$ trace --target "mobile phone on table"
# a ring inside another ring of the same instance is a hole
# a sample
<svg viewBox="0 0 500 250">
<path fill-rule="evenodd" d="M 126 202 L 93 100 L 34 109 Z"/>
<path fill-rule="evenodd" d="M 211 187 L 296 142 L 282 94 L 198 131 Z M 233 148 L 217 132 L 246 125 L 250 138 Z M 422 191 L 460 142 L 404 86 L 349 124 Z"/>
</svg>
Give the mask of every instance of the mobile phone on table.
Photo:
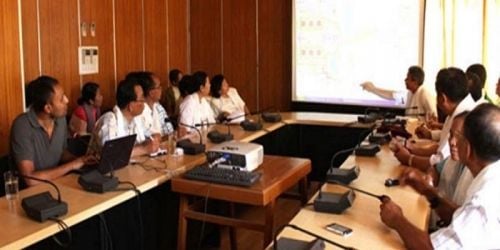
<svg viewBox="0 0 500 250">
<path fill-rule="evenodd" d="M 353 230 L 345 226 L 341 225 L 337 223 L 332 223 L 326 226 L 326 228 L 327 230 L 342 236 L 347 236 L 351 234 Z"/>
</svg>

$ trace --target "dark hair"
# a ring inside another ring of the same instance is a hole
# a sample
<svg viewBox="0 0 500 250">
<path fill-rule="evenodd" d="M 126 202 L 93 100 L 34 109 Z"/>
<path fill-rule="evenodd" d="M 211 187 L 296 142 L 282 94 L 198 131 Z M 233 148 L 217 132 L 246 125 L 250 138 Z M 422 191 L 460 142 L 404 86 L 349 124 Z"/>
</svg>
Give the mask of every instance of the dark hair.
<svg viewBox="0 0 500 250">
<path fill-rule="evenodd" d="M 77 101 L 78 105 L 89 104 L 91 100 L 95 100 L 96 95 L 99 88 L 99 86 L 97 83 L 93 82 L 86 82 L 82 88 L 81 92 L 81 96 Z"/>
<path fill-rule="evenodd" d="M 472 97 L 475 101 L 479 100 L 482 96 L 482 89 L 483 87 L 481 83 L 479 82 L 481 81 L 478 75 L 474 73 L 469 71 L 470 72 L 466 72 L 467 81 L 468 85 L 468 89 Z"/>
<path fill-rule="evenodd" d="M 172 69 L 171 71 L 170 69 L 169 75 L 169 79 L 171 83 L 176 83 L 181 80 L 177 78 L 179 77 L 177 76 L 181 73 L 182 73 L 179 69 Z"/>
<path fill-rule="evenodd" d="M 179 82 L 179 88 L 180 94 L 182 97 L 186 97 L 186 96 L 196 92 L 197 90 L 195 87 L 194 80 L 193 76 L 189 75 L 184 75 Z"/>
<path fill-rule="evenodd" d="M 222 82 L 223 82 L 225 78 L 223 75 L 219 74 L 217 75 L 216 75 L 211 79 L 211 83 L 210 92 L 212 97 L 216 98 L 220 98 L 221 95 L 220 92 L 222 86 Z"/>
<path fill-rule="evenodd" d="M 140 84 L 144 92 L 144 96 L 149 96 L 149 93 L 155 86 L 153 78 L 153 74 L 152 72 L 144 71 L 138 71 L 136 72 L 131 72 L 127 74 L 126 79 L 136 82 Z"/>
<path fill-rule="evenodd" d="M 500 108 L 492 104 L 486 103 L 478 106 L 468 114 L 464 122 L 464 135 L 470 144 L 472 149 L 472 150 L 479 159 L 489 162 L 494 162 L 500 159 Z"/>
<path fill-rule="evenodd" d="M 54 93 L 54 89 L 55 85 L 59 84 L 58 80 L 52 77 L 43 75 L 28 83 L 25 90 L 26 98 L 26 106 L 31 108 L 37 113 L 42 112 L 52 97 Z"/>
<path fill-rule="evenodd" d="M 201 87 L 205 85 L 206 78 L 209 76 L 204 72 L 202 71 L 198 71 L 193 74 L 194 82 L 194 86 L 197 92 L 198 91 L 199 91 Z"/>
<path fill-rule="evenodd" d="M 484 87 L 487 76 L 487 73 L 485 67 L 481 64 L 471 64 L 466 70 L 467 73 L 471 72 L 476 74 L 479 78 L 480 80 L 479 84 L 480 82 L 481 89 Z"/>
<path fill-rule="evenodd" d="M 458 103 L 466 97 L 469 92 L 467 86 L 467 80 L 463 71 L 458 68 L 451 67 L 445 68 L 440 70 L 437 75 L 435 85 L 436 90 L 437 94 L 441 93 L 446 95 L 452 102 Z"/>
<path fill-rule="evenodd" d="M 408 69 L 408 73 L 414 81 L 416 81 L 419 86 L 423 84 L 425 78 L 425 74 L 422 68 L 418 66 L 412 66 Z"/>
<path fill-rule="evenodd" d="M 132 102 L 137 100 L 137 96 L 135 92 L 135 86 L 140 86 L 139 82 L 134 81 L 131 79 L 126 79 L 121 81 L 118 85 L 116 96 L 117 106 L 121 109 L 125 108 L 128 104 Z"/>
</svg>

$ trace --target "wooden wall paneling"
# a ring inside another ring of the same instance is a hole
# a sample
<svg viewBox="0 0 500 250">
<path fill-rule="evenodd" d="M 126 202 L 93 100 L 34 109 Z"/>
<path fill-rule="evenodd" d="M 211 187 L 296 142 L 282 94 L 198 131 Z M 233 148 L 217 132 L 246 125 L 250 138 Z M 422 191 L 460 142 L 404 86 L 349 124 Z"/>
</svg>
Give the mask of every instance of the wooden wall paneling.
<svg viewBox="0 0 500 250">
<path fill-rule="evenodd" d="M 163 83 L 167 83 L 168 79 L 167 75 L 168 69 L 168 49 L 167 18 L 167 0 L 144 0 L 144 17 L 145 39 L 145 66 L 146 70 L 151 71 L 158 75 Z"/>
<path fill-rule="evenodd" d="M 131 1 L 115 0 L 115 19 L 116 53 L 116 67 L 117 79 L 118 81 L 123 80 L 127 73 L 144 69 L 143 60 L 143 46 L 142 1 Z"/>
<path fill-rule="evenodd" d="M 69 99 L 69 104 L 70 110 L 76 106 L 75 104 L 80 94 L 80 78 L 78 72 L 78 57 L 77 50 L 79 42 L 78 39 L 78 0 L 39 0 L 40 30 L 41 52 L 42 74 L 49 75 L 59 80 L 63 87 L 66 95 Z"/>
<path fill-rule="evenodd" d="M 275 0 L 271 1 L 265 0 L 258 0 L 259 12 L 259 25 L 258 29 L 259 45 L 259 103 L 261 109 L 273 107 L 282 111 L 287 111 L 290 109 L 291 91 L 291 0 Z"/>
<path fill-rule="evenodd" d="M 100 86 L 100 90 L 104 97 L 103 102 L 103 109 L 109 109 L 116 103 L 115 99 L 116 89 L 116 82 L 114 68 L 114 56 L 113 33 L 113 0 L 80 0 L 80 23 L 85 22 L 87 26 L 94 22 L 96 29 L 95 36 L 91 36 L 89 30 L 86 37 L 81 36 L 81 46 L 98 46 L 99 50 L 99 74 L 83 75 L 82 78 L 82 84 L 89 81 L 97 82 Z"/>
<path fill-rule="evenodd" d="M 189 58 L 188 21 L 189 1 L 168 0 L 168 37 L 169 69 L 177 68 L 184 72 L 190 72 Z"/>
<path fill-rule="evenodd" d="M 240 0 L 238 1 L 223 1 L 223 37 L 223 65 L 224 73 L 228 80 L 229 84 L 235 86 L 251 111 L 257 110 L 257 76 L 256 17 L 256 0 Z"/>
<path fill-rule="evenodd" d="M 0 32 L 1 36 L 0 43 L 0 93 L 2 93 L 2 98 L 0 98 L 0 138 L 3 138 L 0 143 L 0 154 L 3 155 L 7 153 L 9 148 L 9 139 L 11 125 L 16 116 L 23 112 L 22 102 L 21 67 L 20 56 L 18 14 L 18 8 L 20 8 L 17 1 L 0 1 Z"/>
<path fill-rule="evenodd" d="M 192 72 L 202 70 L 206 72 L 211 76 L 222 72 L 222 56 L 221 52 L 222 48 L 221 43 L 221 24 L 221 0 L 190 0 L 190 28 L 191 66 Z"/>
<path fill-rule="evenodd" d="M 23 55 L 24 69 L 25 81 L 28 82 L 34 79 L 40 75 L 39 64 L 39 55 L 38 32 L 39 34 L 37 19 L 38 12 L 37 9 L 37 0 L 22 0 L 21 3 L 22 28 L 23 44 Z"/>
</svg>

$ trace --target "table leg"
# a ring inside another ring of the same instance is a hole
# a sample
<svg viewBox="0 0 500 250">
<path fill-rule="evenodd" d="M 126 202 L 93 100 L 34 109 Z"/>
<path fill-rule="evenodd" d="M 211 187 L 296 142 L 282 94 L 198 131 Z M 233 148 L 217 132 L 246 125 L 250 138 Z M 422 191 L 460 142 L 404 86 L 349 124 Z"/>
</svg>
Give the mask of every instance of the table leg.
<svg viewBox="0 0 500 250">
<path fill-rule="evenodd" d="M 185 215 L 185 212 L 188 208 L 188 197 L 185 195 L 180 195 L 179 208 L 179 215 L 178 230 L 177 249 L 180 250 L 185 250 L 186 248 L 187 224 L 187 220 L 184 215 Z"/>
<path fill-rule="evenodd" d="M 236 235 L 236 229 L 235 227 L 231 227 L 229 228 L 231 249 L 234 250 L 238 249 L 237 248 Z M 231 218 L 235 218 L 236 215 L 235 210 L 235 204 L 232 202 L 229 203 L 230 214 Z"/>
<path fill-rule="evenodd" d="M 307 178 L 305 177 L 299 181 L 299 191 L 302 205 L 308 204 L 307 203 L 308 191 L 308 187 Z"/>
<path fill-rule="evenodd" d="M 273 239 L 274 235 L 274 220 L 275 200 L 272 200 L 265 208 L 265 225 L 264 230 L 263 245 L 263 249 L 264 249 L 270 244 Z"/>
</svg>

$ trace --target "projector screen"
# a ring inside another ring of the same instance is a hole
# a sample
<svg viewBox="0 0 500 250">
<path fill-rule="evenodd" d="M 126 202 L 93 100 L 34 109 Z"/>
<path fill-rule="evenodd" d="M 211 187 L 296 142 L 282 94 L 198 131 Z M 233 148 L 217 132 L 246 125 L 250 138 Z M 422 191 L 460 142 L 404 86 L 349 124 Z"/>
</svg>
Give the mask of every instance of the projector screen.
<svg viewBox="0 0 500 250">
<path fill-rule="evenodd" d="M 371 81 L 378 87 L 390 90 L 406 92 L 404 80 L 409 67 L 413 65 L 421 65 L 421 45 L 423 30 L 423 0 L 293 0 L 292 43 L 292 101 L 335 104 L 389 107 L 404 107 L 401 101 L 386 100 L 363 90 L 360 84 L 366 81 Z"/>
</svg>

